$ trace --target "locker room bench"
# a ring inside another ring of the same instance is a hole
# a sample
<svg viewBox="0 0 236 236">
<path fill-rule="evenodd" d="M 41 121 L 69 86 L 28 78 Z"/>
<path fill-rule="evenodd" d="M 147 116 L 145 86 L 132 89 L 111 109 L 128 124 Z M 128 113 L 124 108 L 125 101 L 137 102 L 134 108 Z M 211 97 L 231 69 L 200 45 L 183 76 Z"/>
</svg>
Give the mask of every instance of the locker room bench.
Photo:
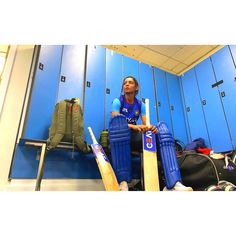
<svg viewBox="0 0 236 236">
<path fill-rule="evenodd" d="M 19 145 L 24 146 L 29 146 L 34 147 L 40 150 L 39 161 L 39 163 L 37 171 L 36 183 L 35 187 L 35 191 L 40 191 L 41 183 L 43 177 L 43 173 L 45 161 L 45 158 L 47 154 L 46 145 L 46 140 L 23 139 L 20 139 Z M 141 179 L 141 183 L 143 187 L 142 174 L 142 169 L 141 154 L 137 152 L 133 152 L 131 153 L 132 157 L 133 177 L 133 179 Z M 55 149 L 60 150 L 65 150 L 78 152 L 78 148 L 77 147 L 73 147 L 72 143 L 64 142 L 60 142 Z M 91 153 L 87 153 L 89 154 L 85 154 L 85 156 L 88 155 L 94 155 Z M 108 155 L 109 159 L 111 158 Z"/>
</svg>

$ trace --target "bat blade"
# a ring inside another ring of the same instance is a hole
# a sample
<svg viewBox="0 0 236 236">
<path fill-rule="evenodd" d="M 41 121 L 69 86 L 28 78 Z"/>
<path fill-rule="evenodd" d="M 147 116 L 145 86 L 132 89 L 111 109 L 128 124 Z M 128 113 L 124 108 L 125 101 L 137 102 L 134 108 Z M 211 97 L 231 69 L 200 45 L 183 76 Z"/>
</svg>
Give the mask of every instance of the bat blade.
<svg viewBox="0 0 236 236">
<path fill-rule="evenodd" d="M 147 132 L 143 134 L 143 161 L 144 181 L 144 185 L 145 191 L 160 191 L 159 180 L 156 149 L 156 140 L 155 135 L 151 131 L 147 131 Z M 150 121 L 149 104 L 149 100 L 147 99 L 145 100 L 146 108 L 146 117 L 147 125 L 150 126 Z"/>
<path fill-rule="evenodd" d="M 92 132 L 92 129 L 89 127 L 88 126 L 89 132 L 93 141 L 93 144 L 91 144 L 92 149 L 95 156 L 96 161 L 98 165 L 99 170 L 104 184 L 106 191 L 119 191 L 119 185 L 116 177 L 112 167 L 101 145 L 97 143 L 97 142 Z"/>
</svg>

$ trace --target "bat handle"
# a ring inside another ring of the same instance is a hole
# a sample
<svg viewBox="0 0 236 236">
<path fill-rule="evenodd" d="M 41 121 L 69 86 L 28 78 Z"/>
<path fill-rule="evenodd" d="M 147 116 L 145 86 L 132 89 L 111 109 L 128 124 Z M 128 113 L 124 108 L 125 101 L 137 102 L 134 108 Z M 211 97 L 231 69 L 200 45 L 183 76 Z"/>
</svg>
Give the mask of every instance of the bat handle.
<svg viewBox="0 0 236 236">
<path fill-rule="evenodd" d="M 88 130 L 90 134 L 93 144 L 97 144 L 98 143 L 95 137 L 91 127 L 88 127 Z"/>
<path fill-rule="evenodd" d="M 149 103 L 149 99 L 145 99 L 146 114 L 146 125 L 149 126 L 150 126 L 150 114 Z"/>
</svg>

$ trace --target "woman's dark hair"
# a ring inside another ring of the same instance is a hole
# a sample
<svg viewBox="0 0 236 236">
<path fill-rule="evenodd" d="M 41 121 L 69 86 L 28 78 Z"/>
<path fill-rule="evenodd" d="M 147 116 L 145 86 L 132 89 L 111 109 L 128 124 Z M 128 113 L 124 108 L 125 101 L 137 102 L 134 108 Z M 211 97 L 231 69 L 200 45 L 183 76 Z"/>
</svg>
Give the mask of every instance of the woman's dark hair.
<svg viewBox="0 0 236 236">
<path fill-rule="evenodd" d="M 131 76 L 127 76 L 123 79 L 122 83 L 121 94 L 123 91 L 123 89 L 124 81 L 128 78 L 134 79 L 133 80 L 135 83 L 136 87 L 139 87 L 139 84 L 135 77 Z M 135 92 L 135 95 L 137 95 L 139 90 L 138 88 Z"/>
</svg>

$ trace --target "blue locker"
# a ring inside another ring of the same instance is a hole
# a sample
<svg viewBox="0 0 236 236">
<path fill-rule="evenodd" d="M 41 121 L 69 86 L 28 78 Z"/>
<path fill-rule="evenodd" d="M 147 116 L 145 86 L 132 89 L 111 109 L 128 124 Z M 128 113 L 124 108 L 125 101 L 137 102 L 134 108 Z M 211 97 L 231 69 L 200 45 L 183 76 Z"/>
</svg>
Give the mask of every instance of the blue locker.
<svg viewBox="0 0 236 236">
<path fill-rule="evenodd" d="M 184 117 L 182 101 L 180 91 L 180 87 L 179 78 L 173 74 L 167 73 L 166 72 L 166 76 L 168 93 L 170 104 L 171 115 L 173 127 L 173 134 L 174 138 L 180 140 L 187 145 L 188 141 L 186 126 Z"/>
<path fill-rule="evenodd" d="M 185 107 L 187 116 L 189 129 L 190 129 L 190 136 L 191 140 L 193 140 L 200 137 L 204 139 L 207 146 L 210 146 L 210 144 L 206 123 L 204 117 L 203 109 L 201 103 L 201 99 L 199 93 L 196 77 L 194 69 L 190 69 L 192 70 L 187 71 L 181 79 L 184 96 L 186 109 Z"/>
<path fill-rule="evenodd" d="M 111 116 L 111 108 L 112 102 L 114 99 L 119 97 L 121 93 L 122 83 L 122 55 L 107 49 L 106 50 L 106 98 L 105 115 L 106 113 L 105 120 L 105 126 L 107 130 L 108 128 L 109 123 Z"/>
<path fill-rule="evenodd" d="M 220 95 L 222 100 L 225 113 L 230 132 L 230 134 L 234 148 L 235 148 L 236 142 L 236 108 L 235 104 L 236 96 L 236 72 L 234 63 L 228 47 L 224 47 L 211 56 L 213 67 L 215 72 L 216 80 L 219 81 L 223 80 L 223 84 L 222 82 L 218 87 L 219 87 Z M 224 138 L 223 136 L 222 139 Z"/>
<path fill-rule="evenodd" d="M 165 73 L 164 71 L 158 68 L 154 67 L 154 78 L 156 82 L 155 85 L 156 85 L 156 89 L 157 99 L 156 103 L 158 107 L 158 113 L 159 117 L 158 118 L 159 120 L 157 121 L 165 121 L 172 133 L 173 135 L 173 130 L 171 118 L 171 115 L 169 107 L 169 101 L 167 88 L 167 84 L 166 80 Z"/>
<path fill-rule="evenodd" d="M 123 78 L 125 78 L 127 76 L 134 76 L 140 85 L 139 72 L 139 63 L 138 61 L 128 57 L 124 56 L 123 57 Z M 140 99 L 141 99 L 141 95 L 140 90 L 138 94 L 137 93 L 137 98 Z"/>
<path fill-rule="evenodd" d="M 63 46 L 63 54 L 61 68 L 59 86 L 59 88 L 57 100 L 58 102 L 65 99 L 75 98 L 80 98 L 81 107 L 82 107 L 83 101 L 84 76 L 85 54 L 85 46 L 71 45 L 65 45 L 67 46 Z"/>
<path fill-rule="evenodd" d="M 48 129 L 50 126 L 54 109 L 56 103 L 56 99 L 58 88 L 58 84 L 60 69 L 62 53 L 62 46 L 49 45 L 51 46 L 41 46 L 40 54 L 36 74 L 34 81 L 30 103 L 25 124 L 23 137 L 31 139 L 48 139 Z"/>
<path fill-rule="evenodd" d="M 236 66 L 236 45 L 229 45 L 229 48 L 231 52 L 234 62 L 235 68 Z"/>
<path fill-rule="evenodd" d="M 232 149 L 232 146 L 229 133 L 224 114 L 217 87 L 212 88 L 212 84 L 216 82 L 210 59 L 210 57 L 199 64 L 195 68 L 198 84 L 201 98 L 206 120 L 208 132 L 210 140 L 211 148 L 216 152 L 222 152 L 227 151 Z"/>
<path fill-rule="evenodd" d="M 150 113 L 150 123 L 156 125 L 157 123 L 157 112 L 155 94 L 154 80 L 153 78 L 152 67 L 149 65 L 142 63 L 139 64 L 140 80 L 140 87 L 142 98 L 143 101 L 146 97 L 147 98 L 149 99 Z"/>
<path fill-rule="evenodd" d="M 88 132 L 87 127 L 91 126 L 95 136 L 97 140 L 99 140 L 100 132 L 106 127 L 104 126 L 105 120 L 105 113 L 104 115 L 105 107 L 105 56 L 106 58 L 105 52 L 105 48 L 98 46 L 88 46 L 87 64 L 86 79 L 85 95 L 84 108 L 84 120 L 85 140 L 89 143 L 93 142 L 92 141 Z"/>
</svg>

